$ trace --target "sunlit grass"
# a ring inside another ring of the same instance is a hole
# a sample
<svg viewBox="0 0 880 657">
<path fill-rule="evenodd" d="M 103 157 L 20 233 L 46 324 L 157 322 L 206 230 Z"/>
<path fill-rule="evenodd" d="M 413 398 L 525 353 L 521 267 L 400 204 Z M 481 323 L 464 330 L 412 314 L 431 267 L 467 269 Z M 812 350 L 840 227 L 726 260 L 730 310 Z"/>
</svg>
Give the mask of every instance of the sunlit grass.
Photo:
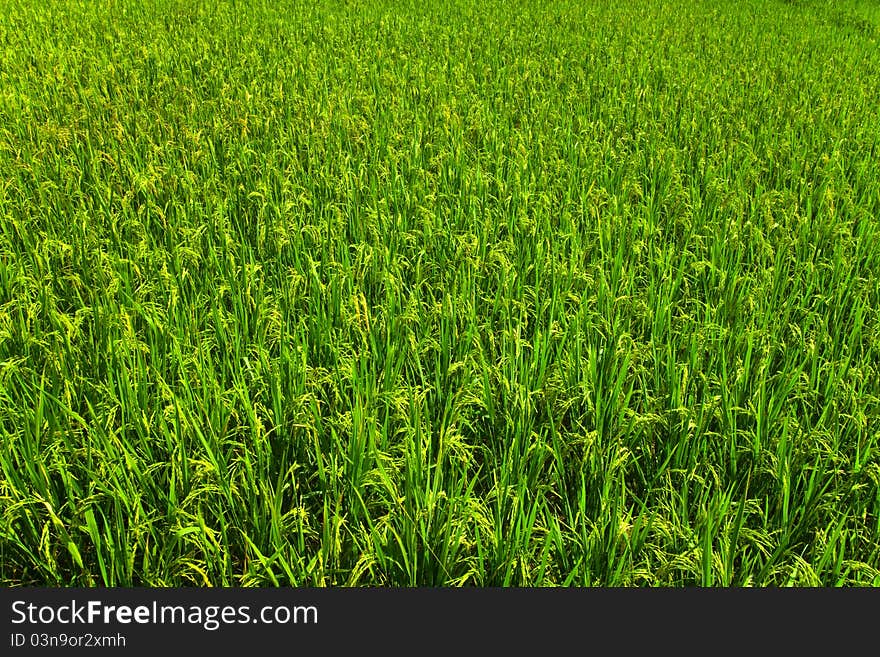
<svg viewBox="0 0 880 657">
<path fill-rule="evenodd" d="M 878 585 L 880 577 L 880 12 L 876 2 L 777 1 L 403 2 L 168 0 L 0 0 L 0 582 L 7 585 Z"/>
</svg>

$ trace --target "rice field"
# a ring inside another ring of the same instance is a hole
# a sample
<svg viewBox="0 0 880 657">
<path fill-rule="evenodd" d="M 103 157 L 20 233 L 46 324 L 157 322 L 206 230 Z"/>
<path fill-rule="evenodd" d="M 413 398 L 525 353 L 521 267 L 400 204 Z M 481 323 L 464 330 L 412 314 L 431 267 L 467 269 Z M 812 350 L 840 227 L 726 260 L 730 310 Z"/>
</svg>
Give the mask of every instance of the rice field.
<svg viewBox="0 0 880 657">
<path fill-rule="evenodd" d="M 880 573 L 880 6 L 876 0 L 588 0 L 315 0 L 0 0 L 0 585 L 11 586 L 878 586 Z"/>
</svg>

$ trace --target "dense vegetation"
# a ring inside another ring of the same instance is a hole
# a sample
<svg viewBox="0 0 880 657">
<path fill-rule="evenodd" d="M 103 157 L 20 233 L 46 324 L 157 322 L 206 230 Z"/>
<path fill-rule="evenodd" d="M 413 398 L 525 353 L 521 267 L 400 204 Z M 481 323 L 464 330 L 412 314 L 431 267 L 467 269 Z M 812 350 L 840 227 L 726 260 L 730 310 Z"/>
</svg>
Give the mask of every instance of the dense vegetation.
<svg viewBox="0 0 880 657">
<path fill-rule="evenodd" d="M 0 582 L 10 585 L 879 585 L 880 566 L 880 6 L 876 1 L 451 1 L 0 0 Z"/>
</svg>

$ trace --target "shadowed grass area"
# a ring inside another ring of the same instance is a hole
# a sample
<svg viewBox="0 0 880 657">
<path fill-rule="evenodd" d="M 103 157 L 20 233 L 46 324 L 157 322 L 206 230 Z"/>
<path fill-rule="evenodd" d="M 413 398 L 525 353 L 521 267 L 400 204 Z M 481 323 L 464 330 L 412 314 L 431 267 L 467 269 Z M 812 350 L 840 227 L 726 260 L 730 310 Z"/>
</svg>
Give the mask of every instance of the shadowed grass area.
<svg viewBox="0 0 880 657">
<path fill-rule="evenodd" d="M 0 583 L 7 585 L 879 585 L 880 560 L 880 10 L 876 2 L 708 1 L 397 2 L 176 0 L 0 0 Z"/>
</svg>

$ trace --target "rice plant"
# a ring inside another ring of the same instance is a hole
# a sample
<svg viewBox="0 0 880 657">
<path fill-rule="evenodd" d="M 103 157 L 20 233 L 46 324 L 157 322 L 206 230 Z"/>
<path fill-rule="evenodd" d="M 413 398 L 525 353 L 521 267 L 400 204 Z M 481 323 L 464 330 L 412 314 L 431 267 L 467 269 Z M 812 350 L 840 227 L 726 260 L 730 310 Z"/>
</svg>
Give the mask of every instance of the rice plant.
<svg viewBox="0 0 880 657">
<path fill-rule="evenodd" d="M 0 0 L 0 583 L 7 586 L 845 586 L 880 585 L 880 5 L 874 0 L 498 1 L 440 0 Z"/>
</svg>

